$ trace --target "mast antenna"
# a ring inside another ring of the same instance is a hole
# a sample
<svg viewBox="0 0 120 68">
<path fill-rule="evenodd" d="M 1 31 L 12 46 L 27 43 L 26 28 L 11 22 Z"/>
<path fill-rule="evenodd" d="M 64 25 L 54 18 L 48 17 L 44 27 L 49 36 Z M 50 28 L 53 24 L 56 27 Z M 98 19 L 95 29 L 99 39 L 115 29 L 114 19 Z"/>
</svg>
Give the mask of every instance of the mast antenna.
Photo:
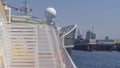
<svg viewBox="0 0 120 68">
<path fill-rule="evenodd" d="M 24 12 L 26 16 L 28 13 L 28 4 L 27 0 L 25 0 L 24 5 L 25 3 L 24 8 Z"/>
<path fill-rule="evenodd" d="M 32 9 L 28 8 L 28 4 L 27 0 L 25 0 L 24 3 L 24 7 L 22 8 L 18 8 L 8 5 L 8 7 L 10 7 L 15 10 L 19 10 L 19 11 L 24 13 L 24 15 L 29 15 L 30 12 L 32 12 Z"/>
<path fill-rule="evenodd" d="M 25 0 L 23 9 L 24 13 L 24 15 L 28 15 L 28 12 L 31 12 L 33 10 L 28 8 L 28 4 L 27 0 Z"/>
</svg>

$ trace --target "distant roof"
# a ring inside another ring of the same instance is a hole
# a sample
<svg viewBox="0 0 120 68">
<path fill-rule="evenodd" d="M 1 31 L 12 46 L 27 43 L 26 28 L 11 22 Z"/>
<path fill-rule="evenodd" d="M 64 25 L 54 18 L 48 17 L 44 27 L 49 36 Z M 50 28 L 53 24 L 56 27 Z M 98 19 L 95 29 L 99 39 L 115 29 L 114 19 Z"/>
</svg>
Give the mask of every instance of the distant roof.
<svg viewBox="0 0 120 68">
<path fill-rule="evenodd" d="M 11 19 L 12 22 L 19 22 L 28 23 L 32 23 L 35 24 L 33 23 L 42 24 L 46 24 L 46 22 L 41 20 L 37 18 L 35 18 L 28 16 L 12 16 Z"/>
</svg>

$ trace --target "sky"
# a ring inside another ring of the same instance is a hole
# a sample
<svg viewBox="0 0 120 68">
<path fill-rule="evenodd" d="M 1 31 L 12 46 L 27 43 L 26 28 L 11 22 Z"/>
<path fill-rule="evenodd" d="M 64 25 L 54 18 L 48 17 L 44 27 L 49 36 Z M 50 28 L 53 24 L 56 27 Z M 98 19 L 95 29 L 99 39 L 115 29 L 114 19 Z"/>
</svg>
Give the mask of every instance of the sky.
<svg viewBox="0 0 120 68">
<path fill-rule="evenodd" d="M 81 33 L 81 34 L 85 34 L 87 30 L 92 30 L 92 27 L 94 27 L 94 32 L 96 33 L 97 39 L 104 39 L 105 36 L 109 36 L 110 39 L 120 39 L 120 8 L 120 0 L 27 0 L 29 3 L 29 8 L 33 8 L 32 15 L 37 17 L 43 20 L 45 20 L 44 13 L 45 9 L 49 7 L 52 7 L 56 9 L 57 13 L 56 19 L 58 23 L 59 26 L 64 26 L 69 25 L 76 24 L 78 25 L 77 29 L 79 29 Z M 4 0 L 2 1 L 6 1 L 8 4 L 13 6 L 22 8 L 24 6 L 23 2 L 25 1 L 23 0 Z"/>
</svg>

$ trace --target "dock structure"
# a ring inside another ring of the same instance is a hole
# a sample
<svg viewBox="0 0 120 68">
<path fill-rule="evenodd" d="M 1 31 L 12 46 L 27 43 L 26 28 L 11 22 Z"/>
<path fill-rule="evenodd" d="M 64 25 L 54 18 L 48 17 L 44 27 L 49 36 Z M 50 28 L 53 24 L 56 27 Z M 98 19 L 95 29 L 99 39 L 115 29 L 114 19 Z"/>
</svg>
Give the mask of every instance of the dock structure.
<svg viewBox="0 0 120 68">
<path fill-rule="evenodd" d="M 113 43 L 115 44 L 80 44 L 75 46 L 74 49 L 77 50 L 90 51 L 112 51 L 113 50 L 120 51 L 120 44 Z"/>
</svg>

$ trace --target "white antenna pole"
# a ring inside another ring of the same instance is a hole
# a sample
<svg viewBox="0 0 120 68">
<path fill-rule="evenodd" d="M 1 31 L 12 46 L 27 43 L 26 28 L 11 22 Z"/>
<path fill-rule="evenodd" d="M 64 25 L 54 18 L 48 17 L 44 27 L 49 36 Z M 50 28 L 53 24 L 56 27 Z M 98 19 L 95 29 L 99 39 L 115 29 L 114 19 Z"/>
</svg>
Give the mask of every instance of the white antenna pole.
<svg viewBox="0 0 120 68">
<path fill-rule="evenodd" d="M 28 5 L 27 0 L 25 0 L 24 5 L 25 3 L 24 10 L 25 15 L 29 14 L 28 13 Z"/>
</svg>

